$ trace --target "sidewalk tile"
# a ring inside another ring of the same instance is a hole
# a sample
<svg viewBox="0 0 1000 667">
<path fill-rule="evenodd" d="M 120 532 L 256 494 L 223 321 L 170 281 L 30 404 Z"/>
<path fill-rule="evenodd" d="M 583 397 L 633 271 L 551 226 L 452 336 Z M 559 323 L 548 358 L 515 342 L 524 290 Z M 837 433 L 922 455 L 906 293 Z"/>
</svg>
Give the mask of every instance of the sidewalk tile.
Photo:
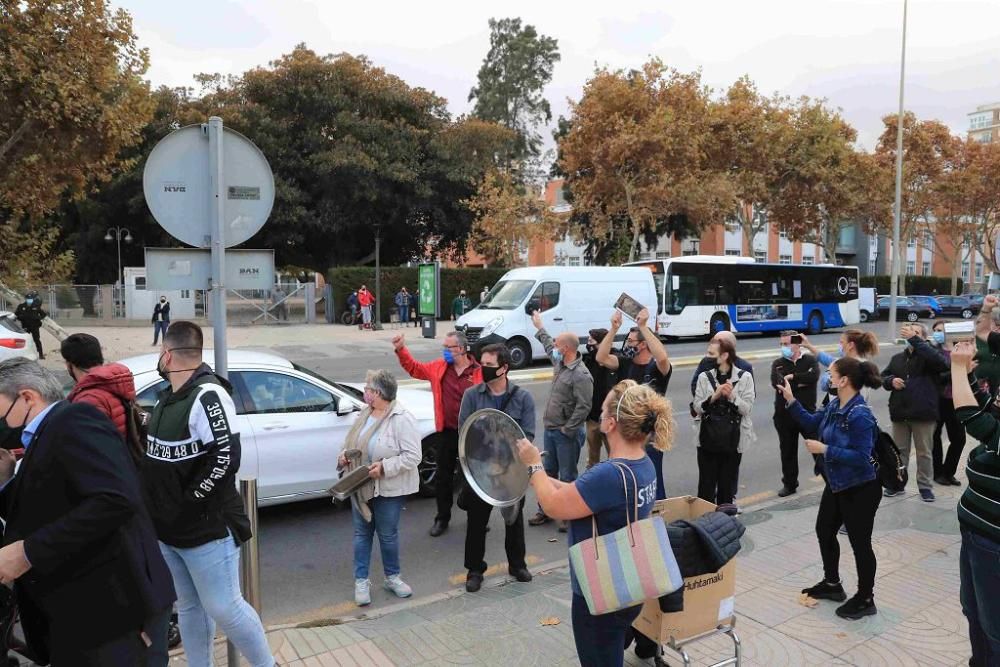
<svg viewBox="0 0 1000 667">
<path fill-rule="evenodd" d="M 340 648 L 334 651 L 330 654 L 335 658 L 341 667 L 357 667 L 357 664 L 345 648 Z"/>
</svg>

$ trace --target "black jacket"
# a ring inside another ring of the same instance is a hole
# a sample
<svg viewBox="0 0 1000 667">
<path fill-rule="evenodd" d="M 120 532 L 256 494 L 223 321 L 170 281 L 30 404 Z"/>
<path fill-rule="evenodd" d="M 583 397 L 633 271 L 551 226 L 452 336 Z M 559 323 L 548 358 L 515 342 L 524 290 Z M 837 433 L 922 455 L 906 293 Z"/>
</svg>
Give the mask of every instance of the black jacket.
<svg viewBox="0 0 1000 667">
<path fill-rule="evenodd" d="M 140 633 L 144 619 L 169 607 L 176 599 L 171 578 L 140 496 L 138 475 L 114 425 L 91 405 L 60 402 L 46 415 L 14 478 L 0 492 L 0 512 L 5 520 L 4 545 L 22 540 L 31 569 L 15 583 L 23 628 L 30 647 L 39 657 L 48 656 L 52 643 L 67 643 L 84 648 L 93 647 L 133 631 Z"/>
<path fill-rule="evenodd" d="M 28 305 L 27 302 L 19 304 L 15 312 L 15 316 L 20 322 L 22 327 L 29 332 L 39 331 L 42 321 L 49 315 L 38 305 Z"/>
<path fill-rule="evenodd" d="M 583 355 L 584 364 L 594 380 L 592 406 L 588 417 L 588 421 L 599 421 L 603 403 L 610 391 L 617 382 L 617 372 L 600 365 L 596 360 L 595 355 L 588 352 Z"/>
<path fill-rule="evenodd" d="M 737 555 L 741 548 L 740 540 L 746 529 L 740 520 L 718 511 L 707 513 L 691 521 L 678 520 L 668 524 L 667 529 L 669 540 L 682 577 L 686 578 L 699 576 L 718 571 Z M 683 611 L 683 586 L 675 592 L 659 598 L 660 609 L 665 613 Z"/>
<path fill-rule="evenodd" d="M 890 392 L 889 404 L 890 420 L 896 421 L 936 422 L 939 416 L 940 374 L 949 369 L 949 365 L 941 351 L 916 335 L 908 341 L 911 348 L 893 356 L 886 368 L 882 372 L 883 388 Z M 901 378 L 905 383 L 903 390 L 895 390 L 891 384 L 894 378 Z"/>
<path fill-rule="evenodd" d="M 158 315 L 162 314 L 163 322 L 168 324 L 170 321 L 170 303 L 168 302 L 162 304 L 158 302 L 154 305 L 153 315 L 152 313 L 151 323 L 156 323 Z"/>
<path fill-rule="evenodd" d="M 815 411 L 817 400 L 817 387 L 820 375 L 817 361 L 812 355 L 805 353 L 796 361 L 792 361 L 781 356 L 773 362 L 771 369 L 771 385 L 776 385 L 779 377 L 790 375 L 795 376 L 789 381 L 795 397 L 808 411 Z M 775 415 L 787 414 L 787 404 L 782 394 L 776 390 L 775 403 Z"/>
</svg>

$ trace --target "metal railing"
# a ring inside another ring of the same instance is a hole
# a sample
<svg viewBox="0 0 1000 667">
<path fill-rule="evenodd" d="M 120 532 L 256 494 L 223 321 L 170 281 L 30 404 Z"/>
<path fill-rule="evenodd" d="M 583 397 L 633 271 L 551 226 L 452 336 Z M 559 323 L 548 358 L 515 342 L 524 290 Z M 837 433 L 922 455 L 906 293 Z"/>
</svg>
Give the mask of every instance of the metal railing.
<svg viewBox="0 0 1000 667">
<path fill-rule="evenodd" d="M 249 520 L 252 535 L 250 539 L 243 543 L 240 550 L 240 575 L 241 589 L 244 597 L 260 616 L 261 610 L 261 597 L 258 532 L 257 491 L 257 482 L 255 478 L 240 480 L 240 489 L 245 511 Z M 232 642 L 227 640 L 227 666 L 232 667 L 238 667 L 240 663 L 239 654 Z"/>
</svg>

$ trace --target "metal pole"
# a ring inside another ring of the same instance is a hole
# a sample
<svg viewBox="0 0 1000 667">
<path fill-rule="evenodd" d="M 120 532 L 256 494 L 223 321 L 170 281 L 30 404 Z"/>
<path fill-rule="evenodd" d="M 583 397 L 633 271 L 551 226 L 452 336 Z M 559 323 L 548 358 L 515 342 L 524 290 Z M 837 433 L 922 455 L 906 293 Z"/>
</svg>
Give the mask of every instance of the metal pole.
<svg viewBox="0 0 1000 667">
<path fill-rule="evenodd" d="M 213 315 L 212 319 L 215 361 L 215 371 L 220 377 L 228 378 L 226 331 L 225 245 L 224 197 L 223 120 L 219 117 L 214 116 L 209 118 L 208 126 L 209 144 L 209 167 L 211 202 L 210 206 L 212 225 L 211 257 L 212 267 L 211 289 L 213 294 Z"/>
<path fill-rule="evenodd" d="M 120 316 L 124 316 L 124 301 L 125 297 L 124 288 L 124 279 L 121 258 L 121 228 L 115 227 L 116 232 L 117 252 L 118 269 L 119 287 Z"/>
<path fill-rule="evenodd" d="M 252 535 L 250 539 L 241 546 L 241 556 L 240 579 L 243 596 L 259 615 L 261 611 L 261 605 L 259 563 L 258 525 L 257 502 L 257 482 L 256 478 L 240 480 L 240 490 L 246 514 L 249 520 Z M 239 667 L 239 655 L 231 641 L 227 641 L 227 667 Z"/>
<path fill-rule="evenodd" d="M 900 260 L 901 242 L 900 236 L 902 185 L 903 153 L 904 93 L 906 38 L 907 8 L 907 0 L 904 1 L 901 62 L 899 94 L 899 106 L 897 124 L 896 168 L 892 258 L 890 293 L 890 310 L 888 318 L 889 339 L 894 341 L 896 334 L 897 301 Z"/>
<path fill-rule="evenodd" d="M 375 321 L 376 325 L 381 325 L 380 312 L 381 302 L 380 279 L 381 281 L 380 268 L 380 228 L 376 226 L 375 245 L 376 277 L 375 281 L 376 291 L 375 314 Z"/>
</svg>

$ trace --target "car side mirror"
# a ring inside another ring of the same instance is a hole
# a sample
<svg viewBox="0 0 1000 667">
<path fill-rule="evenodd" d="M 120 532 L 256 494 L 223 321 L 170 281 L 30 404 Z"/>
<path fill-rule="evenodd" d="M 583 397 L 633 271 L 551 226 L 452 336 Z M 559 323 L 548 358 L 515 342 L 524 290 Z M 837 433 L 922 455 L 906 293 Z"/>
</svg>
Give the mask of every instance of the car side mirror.
<svg viewBox="0 0 1000 667">
<path fill-rule="evenodd" d="M 353 405 L 354 404 L 347 400 L 340 400 L 337 405 L 336 412 L 338 416 L 345 416 L 357 411 L 357 407 Z"/>
</svg>

